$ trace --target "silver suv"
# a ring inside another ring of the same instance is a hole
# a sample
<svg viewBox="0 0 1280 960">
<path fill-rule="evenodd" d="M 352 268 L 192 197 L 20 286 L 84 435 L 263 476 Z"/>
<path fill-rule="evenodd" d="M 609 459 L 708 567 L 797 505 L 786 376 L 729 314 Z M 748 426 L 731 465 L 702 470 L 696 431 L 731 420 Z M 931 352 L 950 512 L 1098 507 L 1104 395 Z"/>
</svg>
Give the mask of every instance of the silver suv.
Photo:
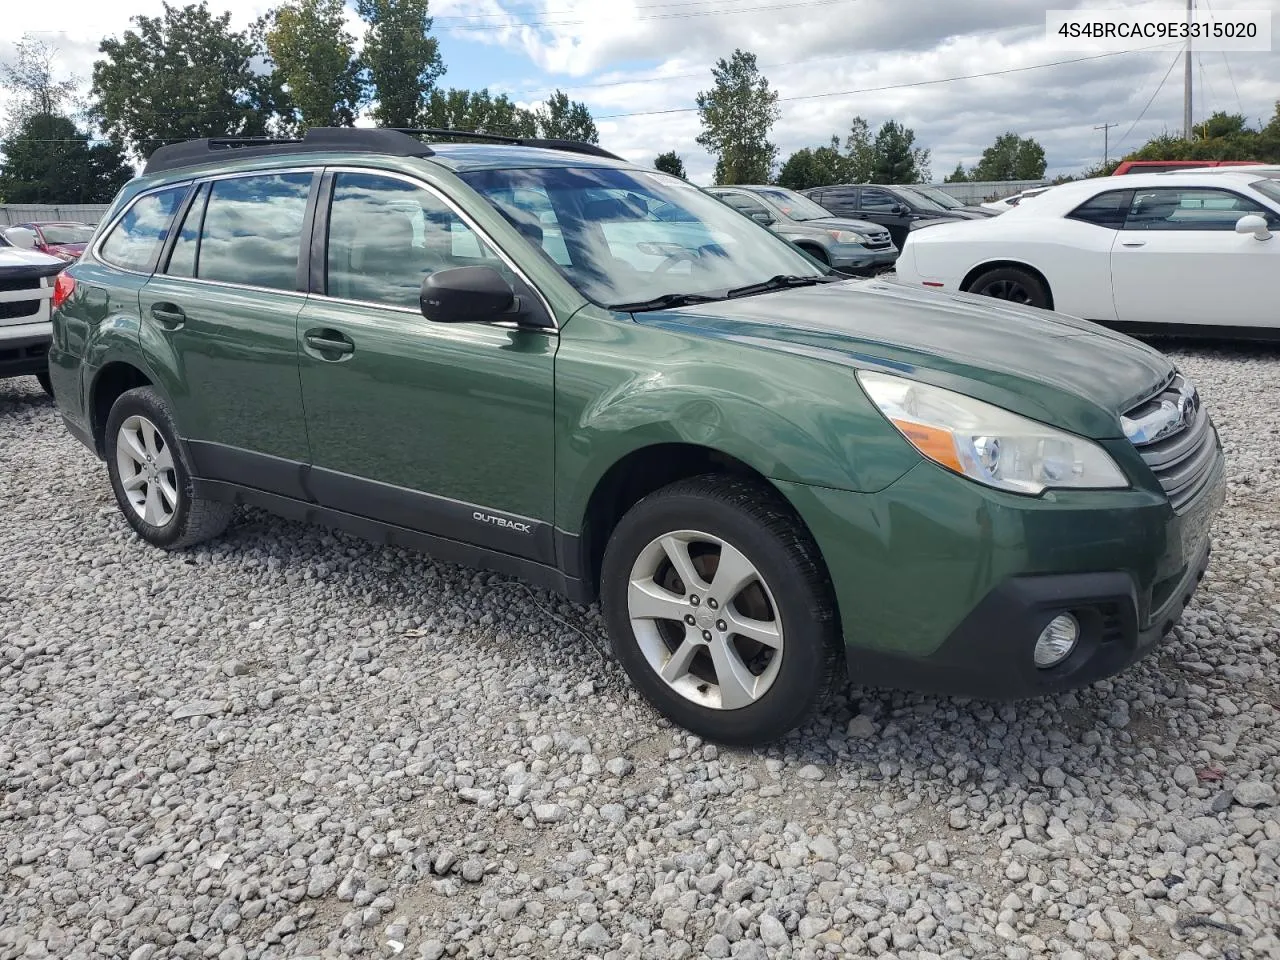
<svg viewBox="0 0 1280 960">
<path fill-rule="evenodd" d="M 821 262 L 844 274 L 868 276 L 891 269 L 900 252 L 885 227 L 867 221 L 838 217 L 812 200 L 784 187 L 769 185 L 737 185 L 709 188 L 708 192 L 782 236 Z"/>
</svg>

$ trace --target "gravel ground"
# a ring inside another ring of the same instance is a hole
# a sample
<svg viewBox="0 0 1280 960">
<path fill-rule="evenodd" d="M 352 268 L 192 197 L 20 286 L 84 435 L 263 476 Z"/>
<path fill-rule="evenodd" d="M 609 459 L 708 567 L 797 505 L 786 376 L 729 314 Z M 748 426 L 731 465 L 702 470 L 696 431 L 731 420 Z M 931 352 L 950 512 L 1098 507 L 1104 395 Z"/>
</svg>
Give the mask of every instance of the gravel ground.
<svg viewBox="0 0 1280 960">
<path fill-rule="evenodd" d="M 174 556 L 142 545 L 117 514 L 102 467 L 70 438 L 30 378 L 0 382 L 0 958 L 619 957 L 1173 958 L 1280 957 L 1280 736 L 1276 646 L 1280 616 L 1280 350 L 1202 347 L 1175 350 L 1213 408 L 1230 459 L 1228 504 L 1215 529 L 1216 555 L 1198 599 L 1158 654 L 1115 681 L 1049 700 L 1002 705 L 851 688 L 806 729 L 765 751 L 730 751 L 703 744 L 655 717 L 597 649 L 604 635 L 597 614 L 503 580 L 246 511 L 221 541 Z"/>
</svg>

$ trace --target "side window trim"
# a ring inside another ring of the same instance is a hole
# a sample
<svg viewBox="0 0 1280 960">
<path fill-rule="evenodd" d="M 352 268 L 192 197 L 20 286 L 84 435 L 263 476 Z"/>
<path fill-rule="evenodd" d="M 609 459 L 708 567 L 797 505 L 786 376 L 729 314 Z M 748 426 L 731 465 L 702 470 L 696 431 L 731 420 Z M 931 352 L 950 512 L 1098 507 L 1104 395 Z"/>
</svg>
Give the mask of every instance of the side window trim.
<svg viewBox="0 0 1280 960">
<path fill-rule="evenodd" d="M 185 208 L 190 199 L 194 181 L 181 182 L 165 184 L 140 193 L 121 209 L 106 229 L 102 230 L 92 249 L 92 256 L 113 268 L 137 275 L 150 276 L 156 272 L 157 266 L 173 238 L 174 233 L 173 225 L 182 222 L 178 218 L 178 211 Z M 102 249 L 109 238 L 113 235 L 127 215 L 136 208 L 139 203 L 148 198 L 174 189 L 185 189 L 186 191 L 170 219 L 167 229 L 166 240 L 152 256 L 147 264 L 140 269 L 121 265 L 102 255 Z"/>
<path fill-rule="evenodd" d="M 1118 231 L 1123 229 L 1133 202 L 1135 192 L 1133 188 L 1116 188 L 1102 191 L 1083 201 L 1065 215 L 1062 219 L 1071 219 L 1078 222 L 1108 230 Z M 1112 226 L 1081 218 L 1076 216 L 1077 212 L 1089 205 L 1113 193 L 1122 199 L 1118 200 L 1117 209 L 1123 212 L 1117 224 Z"/>
<path fill-rule="evenodd" d="M 193 184 L 195 189 L 190 191 L 175 215 L 173 222 L 176 229 L 171 229 L 158 261 L 156 272 L 168 275 L 171 265 L 173 253 L 185 227 L 187 218 L 199 203 L 199 220 L 195 224 L 195 239 L 196 247 L 192 267 L 192 276 L 180 279 L 193 279 L 198 272 L 199 249 L 204 217 L 204 210 L 209 193 L 208 181 L 198 181 Z"/>
<path fill-rule="evenodd" d="M 559 330 L 555 313 L 546 297 L 506 250 L 460 206 L 442 190 L 427 181 L 398 171 L 371 167 L 334 165 L 323 168 L 323 173 L 330 176 L 325 204 L 316 206 L 314 221 L 316 230 L 320 231 L 323 245 L 325 246 L 324 259 L 318 261 L 318 269 L 322 279 L 326 273 L 328 232 L 333 191 L 333 180 L 337 174 L 346 173 L 381 176 L 404 182 L 429 193 L 457 216 L 477 237 L 494 250 L 500 259 L 535 297 L 552 326 L 542 329 L 552 334 Z M 419 310 L 363 301 L 350 301 L 332 297 L 327 293 L 316 294 L 331 300 L 420 315 Z M 508 326 L 504 323 L 490 323 L 489 326 Z M 313 243 L 312 257 L 315 252 Z"/>
<path fill-rule="evenodd" d="M 328 228 L 336 173 L 329 168 L 325 168 L 320 176 L 314 204 L 309 204 L 310 243 L 306 260 L 307 270 L 307 284 L 304 289 L 311 295 L 327 296 Z"/>
<path fill-rule="evenodd" d="M 1251 205 L 1261 211 L 1266 218 L 1280 217 L 1257 200 L 1230 188 L 1217 186 L 1163 187 L 1149 188 L 1154 191 L 1180 195 L 1186 192 L 1197 191 L 1228 196 Z M 1202 229 L 1194 227 L 1185 227 L 1171 232 L 1230 232 L 1224 228 L 1220 227 L 1208 229 Z M 1124 229 L 1142 230 L 1149 231 L 1156 228 L 1149 227 L 1141 228 L 1128 226 L 1129 216 L 1132 212 L 1134 198 L 1130 197 L 1125 219 Z M 1239 216 L 1249 215 L 1247 211 Z"/>
</svg>

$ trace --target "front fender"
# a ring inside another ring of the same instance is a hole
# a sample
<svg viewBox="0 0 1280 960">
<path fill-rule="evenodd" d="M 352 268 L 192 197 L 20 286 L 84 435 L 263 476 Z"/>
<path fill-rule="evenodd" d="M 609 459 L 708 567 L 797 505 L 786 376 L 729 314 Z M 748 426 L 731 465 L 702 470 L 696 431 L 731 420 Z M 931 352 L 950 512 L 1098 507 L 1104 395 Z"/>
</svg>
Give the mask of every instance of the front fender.
<svg viewBox="0 0 1280 960">
<path fill-rule="evenodd" d="M 606 472 L 621 459 L 642 448 L 671 443 L 691 444 L 731 456 L 771 479 L 860 492 L 883 490 L 920 459 L 864 396 L 849 367 L 817 359 L 640 324 L 592 320 L 579 316 L 567 329 L 557 356 L 557 521 L 567 532 L 579 529 L 590 495 Z"/>
</svg>

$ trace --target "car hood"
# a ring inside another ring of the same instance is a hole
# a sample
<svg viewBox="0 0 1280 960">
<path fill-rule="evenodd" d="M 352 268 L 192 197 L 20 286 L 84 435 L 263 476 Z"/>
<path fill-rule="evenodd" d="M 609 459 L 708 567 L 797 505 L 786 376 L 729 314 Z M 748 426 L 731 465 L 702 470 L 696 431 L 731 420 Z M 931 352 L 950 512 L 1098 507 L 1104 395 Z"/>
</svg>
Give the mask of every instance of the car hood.
<svg viewBox="0 0 1280 960">
<path fill-rule="evenodd" d="M 635 315 L 638 322 L 697 332 L 702 335 L 901 375 L 964 393 L 1049 424 L 1095 439 L 1122 437 L 1118 415 L 1160 390 L 1174 373 L 1171 362 L 1159 352 L 1135 340 L 1080 319 L 967 294 L 924 291 L 881 280 L 852 280 Z"/>
<path fill-rule="evenodd" d="M 830 217 L 796 222 L 825 229 L 835 229 L 859 232 L 882 233 L 886 230 L 883 226 L 870 222 L 852 218 L 838 217 Z"/>
<path fill-rule="evenodd" d="M 16 247 L 2 247 L 0 251 L 0 278 L 14 279 L 37 278 L 54 274 L 67 265 L 64 261 L 40 252 Z"/>
<path fill-rule="evenodd" d="M 928 227 L 946 224 L 952 224 L 965 222 L 969 222 L 974 218 L 963 216 L 938 216 L 915 220 L 910 222 L 909 230 L 913 231 Z"/>
</svg>

